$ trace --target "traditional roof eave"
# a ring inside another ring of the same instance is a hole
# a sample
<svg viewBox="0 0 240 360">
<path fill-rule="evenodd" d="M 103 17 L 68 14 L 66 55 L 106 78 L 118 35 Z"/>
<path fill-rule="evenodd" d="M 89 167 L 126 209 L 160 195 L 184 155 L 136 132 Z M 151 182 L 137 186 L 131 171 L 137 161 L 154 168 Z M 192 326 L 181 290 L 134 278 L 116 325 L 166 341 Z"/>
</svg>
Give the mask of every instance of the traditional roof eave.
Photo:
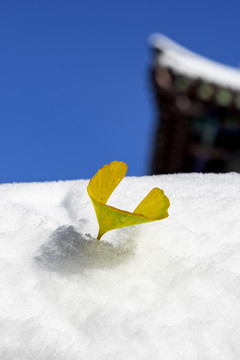
<svg viewBox="0 0 240 360">
<path fill-rule="evenodd" d="M 177 44 L 163 35 L 157 34 L 151 36 L 150 41 L 151 47 L 157 50 L 154 60 L 154 65 L 159 67 L 168 68 L 175 73 L 179 75 L 183 75 L 192 79 L 200 79 L 203 81 L 216 85 L 216 86 L 230 89 L 234 91 L 240 91 L 240 69 L 221 64 L 203 57 L 192 52 Z"/>
</svg>

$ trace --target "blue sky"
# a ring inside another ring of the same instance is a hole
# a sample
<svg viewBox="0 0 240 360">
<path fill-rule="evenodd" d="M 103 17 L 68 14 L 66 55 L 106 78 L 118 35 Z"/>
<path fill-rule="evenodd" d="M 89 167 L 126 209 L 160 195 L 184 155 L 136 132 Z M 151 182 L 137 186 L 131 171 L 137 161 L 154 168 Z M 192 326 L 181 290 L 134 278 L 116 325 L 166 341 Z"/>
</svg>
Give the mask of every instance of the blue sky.
<svg viewBox="0 0 240 360">
<path fill-rule="evenodd" d="M 102 166 L 114 160 L 123 160 L 129 165 L 128 175 L 140 176 L 148 174 L 152 145 L 154 123 L 154 105 L 148 77 L 148 66 L 151 58 L 147 40 L 152 33 L 160 32 L 193 51 L 217 61 L 233 66 L 240 66 L 240 30 L 239 21 L 240 5 L 239 1 L 206 1 L 196 2 L 185 0 L 180 1 L 134 0 L 35 0 L 23 1 L 2 0 L 0 4 L 0 110 L 1 128 L 0 137 L 1 183 L 8 182 L 43 181 L 89 178 Z"/>
</svg>

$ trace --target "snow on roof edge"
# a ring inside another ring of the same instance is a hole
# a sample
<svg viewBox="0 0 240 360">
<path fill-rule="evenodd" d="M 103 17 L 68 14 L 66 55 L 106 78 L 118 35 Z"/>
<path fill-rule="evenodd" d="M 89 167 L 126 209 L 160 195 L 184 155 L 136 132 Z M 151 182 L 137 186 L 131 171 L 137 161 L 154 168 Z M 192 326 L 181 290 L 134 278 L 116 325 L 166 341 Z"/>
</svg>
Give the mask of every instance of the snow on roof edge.
<svg viewBox="0 0 240 360">
<path fill-rule="evenodd" d="M 161 34 L 152 34 L 149 39 L 149 43 L 151 47 L 162 51 L 162 53 L 157 56 L 157 63 L 162 66 L 170 67 L 174 72 L 193 78 L 200 78 L 208 82 L 214 83 L 219 86 L 230 88 L 239 91 L 240 89 L 240 69 L 228 66 L 209 59 L 195 53 L 187 49 Z"/>
</svg>

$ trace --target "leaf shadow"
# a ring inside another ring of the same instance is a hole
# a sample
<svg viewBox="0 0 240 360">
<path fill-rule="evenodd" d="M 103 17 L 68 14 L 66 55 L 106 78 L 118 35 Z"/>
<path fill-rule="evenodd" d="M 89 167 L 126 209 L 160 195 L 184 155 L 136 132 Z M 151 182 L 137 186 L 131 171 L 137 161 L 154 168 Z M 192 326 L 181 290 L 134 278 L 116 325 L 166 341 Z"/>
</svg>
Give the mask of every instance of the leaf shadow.
<svg viewBox="0 0 240 360">
<path fill-rule="evenodd" d="M 72 226 L 61 226 L 52 233 L 47 242 L 40 246 L 34 259 L 39 267 L 44 270 L 58 272 L 68 274 L 73 274 L 81 272 L 87 269 L 108 268 L 117 266 L 126 261 L 135 254 L 135 243 L 132 238 L 128 239 L 127 243 L 121 243 L 116 246 L 110 243 L 103 241 L 98 241 L 89 234 L 83 234 L 79 232 Z"/>
</svg>

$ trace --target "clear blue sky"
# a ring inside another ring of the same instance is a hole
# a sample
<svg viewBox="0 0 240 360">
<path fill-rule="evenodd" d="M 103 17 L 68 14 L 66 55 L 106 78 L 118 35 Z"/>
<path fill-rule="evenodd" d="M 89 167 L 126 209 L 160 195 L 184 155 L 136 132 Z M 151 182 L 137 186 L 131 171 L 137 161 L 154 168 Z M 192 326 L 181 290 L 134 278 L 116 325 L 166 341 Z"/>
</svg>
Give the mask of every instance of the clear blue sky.
<svg viewBox="0 0 240 360">
<path fill-rule="evenodd" d="M 148 79 L 148 66 L 150 59 L 150 53 L 147 42 L 150 34 L 160 32 L 177 42 L 200 54 L 229 65 L 238 66 L 240 62 L 240 27 L 239 23 L 240 1 L 225 1 L 205 0 L 195 2 L 191 0 L 172 1 L 146 0 L 27 0 L 1 0 L 0 5 L 0 115 L 1 122 L 0 143 L 0 157 L 1 163 L 0 182 L 44 181 L 87 178 L 91 177 L 101 166 L 114 160 L 124 160 L 129 166 L 128 175 L 144 175 L 148 173 L 148 163 L 151 155 L 152 137 L 154 122 L 154 106 Z"/>
</svg>

